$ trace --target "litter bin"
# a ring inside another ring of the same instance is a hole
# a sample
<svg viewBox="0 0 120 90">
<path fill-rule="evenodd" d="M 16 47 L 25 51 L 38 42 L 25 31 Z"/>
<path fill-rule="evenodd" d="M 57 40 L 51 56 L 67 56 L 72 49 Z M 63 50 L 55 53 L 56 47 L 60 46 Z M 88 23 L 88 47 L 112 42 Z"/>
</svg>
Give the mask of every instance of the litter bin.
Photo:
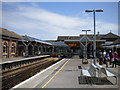
<svg viewBox="0 0 120 90">
<path fill-rule="evenodd" d="M 82 60 L 82 64 L 88 64 L 88 59 L 87 58 L 83 58 Z"/>
</svg>

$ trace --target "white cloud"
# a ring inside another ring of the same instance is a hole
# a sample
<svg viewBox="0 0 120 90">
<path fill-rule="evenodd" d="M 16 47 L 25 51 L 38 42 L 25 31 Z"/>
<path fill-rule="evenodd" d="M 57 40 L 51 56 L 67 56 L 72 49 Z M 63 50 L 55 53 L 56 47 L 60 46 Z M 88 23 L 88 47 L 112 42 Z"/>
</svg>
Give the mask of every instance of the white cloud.
<svg viewBox="0 0 120 90">
<path fill-rule="evenodd" d="M 58 1 L 54 0 L 0 0 L 3 2 L 119 2 L 119 0 L 68 0 L 70 1 L 66 0 L 56 0 Z"/>
<path fill-rule="evenodd" d="M 107 33 L 111 31 L 117 34 L 118 34 L 118 25 L 116 24 L 106 22 L 102 22 L 98 21 L 97 24 L 97 28 L 96 28 L 99 32 L 103 33 Z"/>
<path fill-rule="evenodd" d="M 88 16 L 85 17 L 87 18 L 82 18 L 66 16 L 51 12 L 45 10 L 37 7 L 36 5 L 30 6 L 32 7 L 26 6 L 16 5 L 16 11 L 3 11 L 3 26 L 14 30 L 18 30 L 15 32 L 18 32 L 20 34 L 25 34 L 29 35 L 42 39 L 57 39 L 55 38 L 59 35 L 80 35 L 78 34 L 83 33 L 82 30 L 83 29 L 90 29 L 92 30 L 91 33 L 93 33 L 93 21 L 92 19 L 88 18 Z M 117 33 L 117 29 L 117 25 L 111 23 L 99 21 L 97 21 L 97 31 L 98 31 L 106 33 L 109 31 L 107 30 L 116 30 L 115 32 Z"/>
</svg>

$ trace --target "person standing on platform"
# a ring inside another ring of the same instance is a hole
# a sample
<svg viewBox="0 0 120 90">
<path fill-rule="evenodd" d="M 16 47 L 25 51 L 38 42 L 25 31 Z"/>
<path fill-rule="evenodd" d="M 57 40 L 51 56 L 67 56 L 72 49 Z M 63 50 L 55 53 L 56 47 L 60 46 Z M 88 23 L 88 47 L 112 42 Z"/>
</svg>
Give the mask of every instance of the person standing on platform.
<svg viewBox="0 0 120 90">
<path fill-rule="evenodd" d="M 105 61 L 106 67 L 108 67 L 108 63 L 109 57 L 109 53 L 107 52 L 105 56 Z"/>
<path fill-rule="evenodd" d="M 115 50 L 113 57 L 114 57 L 114 61 L 112 66 L 113 68 L 115 64 L 115 69 L 116 67 L 118 58 L 118 54 Z"/>
<path fill-rule="evenodd" d="M 104 50 L 103 55 L 105 58 L 106 52 L 106 51 Z"/>
<path fill-rule="evenodd" d="M 103 63 L 103 54 L 101 50 L 99 52 L 99 64 L 102 65 Z"/>
<path fill-rule="evenodd" d="M 106 64 L 106 58 L 105 60 L 106 51 L 104 49 L 102 60 L 103 63 Z"/>
<path fill-rule="evenodd" d="M 113 55 L 110 49 L 109 54 L 110 60 L 109 61 L 109 65 L 111 65 L 113 57 Z"/>
</svg>

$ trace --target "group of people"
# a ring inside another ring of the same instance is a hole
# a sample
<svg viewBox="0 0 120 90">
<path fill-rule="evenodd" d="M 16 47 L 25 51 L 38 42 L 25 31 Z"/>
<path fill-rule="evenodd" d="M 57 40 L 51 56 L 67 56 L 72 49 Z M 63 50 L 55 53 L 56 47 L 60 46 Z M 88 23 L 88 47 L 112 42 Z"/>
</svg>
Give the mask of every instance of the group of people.
<svg viewBox="0 0 120 90">
<path fill-rule="evenodd" d="M 108 62 L 109 64 L 109 65 L 113 65 L 111 66 L 116 68 L 118 58 L 118 54 L 115 50 L 115 52 L 112 52 L 111 50 L 108 52 L 107 53 L 104 49 L 104 52 L 100 51 L 99 52 L 99 63 L 100 65 L 105 64 L 106 64 L 106 67 L 108 67 Z"/>
</svg>

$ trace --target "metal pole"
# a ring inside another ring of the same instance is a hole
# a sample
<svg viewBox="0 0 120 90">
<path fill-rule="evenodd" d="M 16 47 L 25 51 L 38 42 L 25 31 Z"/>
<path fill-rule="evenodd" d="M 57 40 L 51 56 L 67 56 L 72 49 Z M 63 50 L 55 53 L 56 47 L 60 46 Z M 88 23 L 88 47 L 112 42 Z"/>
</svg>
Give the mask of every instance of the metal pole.
<svg viewBox="0 0 120 90">
<path fill-rule="evenodd" d="M 43 54 L 43 46 L 42 45 L 40 46 L 41 50 L 41 54 Z"/>
<path fill-rule="evenodd" d="M 93 12 L 94 25 L 94 40 L 93 44 L 94 46 L 93 50 L 94 56 L 94 64 L 96 64 L 97 63 L 96 58 L 96 30 L 95 26 L 96 28 L 95 21 L 95 12 L 103 12 L 103 10 L 101 9 L 99 10 L 87 10 L 84 12 Z"/>
<path fill-rule="evenodd" d="M 95 10 L 93 10 L 94 23 L 94 50 L 93 48 L 94 56 L 94 64 L 96 64 L 96 30 L 95 17 Z"/>
<path fill-rule="evenodd" d="M 25 47 L 25 56 L 28 56 L 28 45 L 25 45 L 26 49 Z"/>
<path fill-rule="evenodd" d="M 52 46 L 52 53 L 54 53 L 54 46 Z"/>
<path fill-rule="evenodd" d="M 86 35 L 86 40 L 85 51 L 85 59 L 87 59 L 87 32 L 92 30 L 81 30 L 86 32 L 85 37 Z"/>
<path fill-rule="evenodd" d="M 86 60 L 87 58 L 87 30 L 86 32 Z"/>
</svg>

